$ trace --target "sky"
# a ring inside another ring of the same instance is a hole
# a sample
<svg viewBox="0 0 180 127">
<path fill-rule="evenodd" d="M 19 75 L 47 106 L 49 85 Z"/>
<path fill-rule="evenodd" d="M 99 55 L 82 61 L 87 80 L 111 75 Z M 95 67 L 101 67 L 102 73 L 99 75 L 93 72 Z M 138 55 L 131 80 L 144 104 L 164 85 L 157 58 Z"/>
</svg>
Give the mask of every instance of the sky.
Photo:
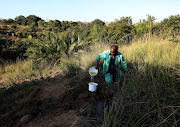
<svg viewBox="0 0 180 127">
<path fill-rule="evenodd" d="M 114 19 L 119 19 L 122 17 L 131 16 L 133 23 L 139 22 L 140 19 L 147 19 L 148 14 L 155 17 L 157 22 L 161 21 L 165 18 L 167 18 L 171 15 L 176 15 L 180 14 L 180 0 L 0 0 L 0 19 L 7 19 L 11 18 L 13 19 L 18 16 L 22 15 L 26 17 L 29 15 L 35 15 L 47 21 L 48 20 L 54 20 L 56 19 L 60 21 L 74 21 L 89 22 L 98 19 L 103 20 L 101 21 L 112 22 L 116 20 Z"/>
</svg>

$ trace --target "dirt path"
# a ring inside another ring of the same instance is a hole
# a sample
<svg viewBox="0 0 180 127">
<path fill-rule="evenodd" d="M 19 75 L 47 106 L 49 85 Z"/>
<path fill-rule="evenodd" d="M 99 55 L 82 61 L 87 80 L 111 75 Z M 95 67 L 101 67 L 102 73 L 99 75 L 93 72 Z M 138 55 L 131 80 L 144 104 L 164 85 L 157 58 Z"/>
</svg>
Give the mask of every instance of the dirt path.
<svg viewBox="0 0 180 127">
<path fill-rule="evenodd" d="M 75 115 L 77 111 L 73 110 L 64 110 L 62 105 L 58 105 L 57 108 L 46 112 L 45 115 L 40 112 L 37 116 L 33 116 L 33 118 L 27 122 L 23 123 L 22 122 L 18 122 L 16 126 L 23 127 L 71 127 L 76 126 L 77 120 L 78 122 L 79 117 Z M 43 85 L 37 86 L 33 86 L 32 91 L 26 98 L 22 98 L 25 99 L 29 98 L 33 99 L 44 100 L 50 98 L 54 100 L 58 100 L 61 101 L 66 95 L 66 94 L 64 87 L 63 88 L 65 80 L 64 78 L 61 74 L 62 71 L 60 70 L 56 70 L 50 74 L 48 78 L 50 79 L 49 81 L 46 79 L 41 79 L 41 84 Z M 58 104 L 58 102 L 56 103 Z"/>
<path fill-rule="evenodd" d="M 5 95 L 9 101 L 5 101 L 8 106 L 8 110 L 4 113 L 2 113 L 3 116 L 0 122 L 0 124 L 9 126 L 22 127 L 76 127 L 83 122 L 87 123 L 87 121 L 82 121 L 81 116 L 92 116 L 96 118 L 100 115 L 102 115 L 103 109 L 104 104 L 102 100 L 106 98 L 105 94 L 100 93 L 104 90 L 99 89 L 99 93 L 98 91 L 94 93 L 88 91 L 88 84 L 89 80 L 89 75 L 85 73 L 81 78 L 78 74 L 72 77 L 64 76 L 62 74 L 62 70 L 59 69 L 51 73 L 46 77 L 37 76 L 33 79 L 29 79 L 24 81 L 19 81 L 15 88 L 10 89 Z M 12 115 L 7 117 L 6 117 L 8 113 Z M 6 96 L 7 93 L 9 97 Z"/>
<path fill-rule="evenodd" d="M 59 108 L 61 109 L 57 109 L 48 113 L 44 116 L 39 118 L 35 118 L 31 121 L 21 127 L 75 127 L 79 118 L 75 115 L 76 111 L 72 110 L 66 111 L 67 112 L 60 111 L 63 109 Z"/>
</svg>

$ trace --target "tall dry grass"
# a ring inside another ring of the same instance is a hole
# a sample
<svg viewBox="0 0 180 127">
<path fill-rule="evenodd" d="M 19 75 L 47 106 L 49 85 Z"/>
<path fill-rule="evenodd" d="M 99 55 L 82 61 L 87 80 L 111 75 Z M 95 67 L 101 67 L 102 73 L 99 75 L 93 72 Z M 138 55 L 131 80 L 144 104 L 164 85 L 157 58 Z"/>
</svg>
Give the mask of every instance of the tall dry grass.
<svg viewBox="0 0 180 127">
<path fill-rule="evenodd" d="M 10 85 L 14 83 L 15 83 L 15 81 L 29 77 L 33 75 L 32 62 L 31 60 L 25 61 L 18 60 L 16 63 L 9 63 L 5 62 L 3 68 L 1 65 L 0 70 L 1 70 L 0 73 L 0 80 L 5 83 L 9 85 Z"/>
<path fill-rule="evenodd" d="M 180 118 L 178 117 L 180 112 L 179 94 L 180 74 L 180 43 L 175 43 L 169 42 L 168 38 L 166 39 L 154 38 L 148 42 L 143 42 L 139 41 L 132 44 L 120 47 L 120 52 L 122 52 L 128 65 L 129 76 L 124 84 L 121 89 L 117 90 L 118 91 L 112 101 L 112 105 L 105 107 L 104 114 L 103 123 L 105 127 L 128 126 L 138 127 L 139 126 L 161 126 L 165 127 L 172 126 L 178 126 Z M 114 118 L 116 119 L 109 119 Z"/>
<path fill-rule="evenodd" d="M 16 59 L 18 60 L 15 62 L 6 62 L 5 61 L 4 66 L 0 66 L 0 81 L 4 83 L 8 87 L 10 85 L 12 85 L 25 80 L 28 79 L 34 78 L 39 75 L 44 76 L 45 76 L 50 72 L 56 69 L 58 67 L 54 66 L 51 66 L 51 63 L 47 61 L 42 61 L 39 63 L 29 59 L 25 60 Z"/>
<path fill-rule="evenodd" d="M 180 45 L 179 43 L 175 43 L 169 42 L 169 38 L 165 39 L 166 40 L 156 37 L 155 37 L 149 42 L 143 42 L 139 41 L 130 45 L 121 47 L 120 50 L 121 51 L 122 51 L 124 55 L 127 60 L 127 62 L 136 62 L 146 64 L 150 64 L 164 66 L 174 67 L 180 63 L 180 56 L 179 58 L 180 50 Z"/>
</svg>

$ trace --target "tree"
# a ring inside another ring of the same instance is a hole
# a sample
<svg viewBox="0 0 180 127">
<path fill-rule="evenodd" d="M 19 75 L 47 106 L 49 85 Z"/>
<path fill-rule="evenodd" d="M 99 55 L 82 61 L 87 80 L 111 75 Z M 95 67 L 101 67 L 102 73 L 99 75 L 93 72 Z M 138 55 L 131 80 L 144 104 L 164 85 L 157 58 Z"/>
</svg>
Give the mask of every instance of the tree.
<svg viewBox="0 0 180 127">
<path fill-rule="evenodd" d="M 155 23 L 153 22 L 157 19 L 153 16 L 149 15 L 147 15 L 147 21 L 150 25 L 150 23 Z"/>
<path fill-rule="evenodd" d="M 121 17 L 120 20 L 115 19 L 117 20 L 115 21 L 121 24 L 131 25 L 132 23 L 132 19 L 129 15 L 129 17 Z"/>
<path fill-rule="evenodd" d="M 9 19 L 8 18 L 7 23 L 10 24 L 14 23 L 14 20 L 13 19 Z"/>
<path fill-rule="evenodd" d="M 169 17 L 164 19 L 164 20 L 159 23 L 159 29 L 160 33 L 165 33 L 164 37 L 165 36 L 170 35 L 175 36 L 180 34 L 179 30 L 180 28 L 180 16 L 178 15 L 173 15 L 175 16 L 172 15 L 170 16 Z"/>
<path fill-rule="evenodd" d="M 15 22 L 20 25 L 26 25 L 26 18 L 24 16 L 20 15 L 20 16 L 15 17 Z"/>
<path fill-rule="evenodd" d="M 3 19 L 0 21 L 4 24 L 10 24 L 14 23 L 14 20 L 12 19 L 7 19 L 9 20 L 5 19 Z"/>
<path fill-rule="evenodd" d="M 96 23 L 95 22 L 93 26 L 90 30 L 90 36 L 93 40 L 94 41 L 100 41 L 101 39 L 101 34 L 103 27 L 102 25 Z"/>
<path fill-rule="evenodd" d="M 135 24 L 136 34 L 139 36 L 143 35 L 148 32 L 148 28 L 147 23 L 148 25 L 147 20 L 143 19 L 144 20 L 140 20 L 138 24 L 137 22 L 136 26 Z"/>
<path fill-rule="evenodd" d="M 162 23 L 167 25 L 169 27 L 176 24 L 180 23 L 180 15 L 179 14 L 177 15 L 172 16 L 174 15 L 172 15 L 162 21 Z"/>
<path fill-rule="evenodd" d="M 121 18 L 119 19 L 121 20 L 117 20 L 116 18 L 116 21 L 109 24 L 108 27 L 108 40 L 114 43 L 122 43 L 126 42 L 129 43 L 130 37 L 132 33 L 133 27 L 132 23 L 132 19 L 129 17 L 123 17 Z"/>
<path fill-rule="evenodd" d="M 104 22 L 99 19 L 95 19 L 95 20 L 91 22 L 92 26 L 95 24 L 99 25 L 100 26 L 104 26 L 106 24 Z"/>
<path fill-rule="evenodd" d="M 32 43 L 32 44 L 27 50 L 26 55 L 30 58 L 36 59 L 38 61 L 42 59 L 51 60 L 56 60 L 60 59 L 63 54 L 64 54 L 67 49 L 67 46 L 64 39 L 65 39 L 63 35 L 59 34 L 61 33 L 56 34 L 52 32 L 47 32 L 43 35 L 45 36 L 40 37 L 38 40 L 34 40 Z"/>
<path fill-rule="evenodd" d="M 33 23 L 33 21 L 36 25 L 37 27 L 38 25 L 37 21 L 38 22 L 40 19 L 41 21 L 41 18 L 34 15 L 30 15 L 26 17 L 27 26 L 28 25 L 29 25 Z"/>
</svg>

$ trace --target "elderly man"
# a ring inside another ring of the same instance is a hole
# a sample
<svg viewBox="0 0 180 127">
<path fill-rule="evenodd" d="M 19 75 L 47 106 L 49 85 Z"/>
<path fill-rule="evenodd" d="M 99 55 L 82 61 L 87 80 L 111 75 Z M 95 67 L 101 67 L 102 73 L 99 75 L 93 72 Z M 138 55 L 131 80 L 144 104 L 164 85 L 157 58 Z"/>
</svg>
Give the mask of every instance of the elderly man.
<svg viewBox="0 0 180 127">
<path fill-rule="evenodd" d="M 105 74 L 105 81 L 110 84 L 113 84 L 115 82 L 116 78 L 116 77 L 122 79 L 120 78 L 124 78 L 124 75 L 122 71 L 120 70 L 119 65 L 120 63 L 121 65 L 121 66 L 125 72 L 126 77 L 128 76 L 127 67 L 125 60 L 123 56 L 123 54 L 118 51 L 118 46 L 114 45 L 112 45 L 110 50 L 107 50 L 100 54 L 98 56 L 96 60 L 97 60 L 96 69 L 98 69 L 98 64 L 100 60 L 100 59 L 104 59 L 103 68 L 103 74 Z"/>
</svg>

